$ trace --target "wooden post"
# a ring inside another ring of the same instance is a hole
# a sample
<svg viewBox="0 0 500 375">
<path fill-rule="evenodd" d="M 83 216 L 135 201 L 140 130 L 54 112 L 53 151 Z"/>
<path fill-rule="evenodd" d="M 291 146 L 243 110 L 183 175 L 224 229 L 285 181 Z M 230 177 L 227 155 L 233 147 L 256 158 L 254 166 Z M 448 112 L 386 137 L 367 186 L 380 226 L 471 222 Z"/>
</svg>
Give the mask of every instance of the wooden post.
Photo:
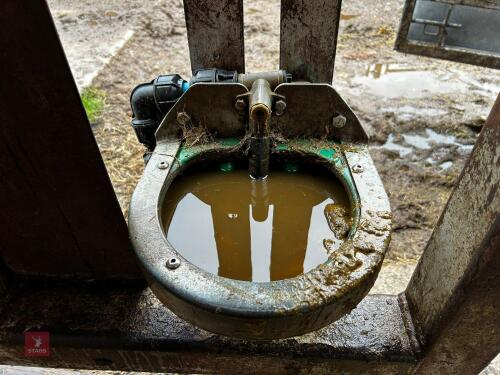
<svg viewBox="0 0 500 375">
<path fill-rule="evenodd" d="M 95 278 L 135 277 L 139 275 L 129 240 L 127 228 L 91 130 L 45 0 L 3 0 L 0 13 L 0 62 L 0 250 L 4 261 L 11 270 L 19 274 Z"/>
</svg>

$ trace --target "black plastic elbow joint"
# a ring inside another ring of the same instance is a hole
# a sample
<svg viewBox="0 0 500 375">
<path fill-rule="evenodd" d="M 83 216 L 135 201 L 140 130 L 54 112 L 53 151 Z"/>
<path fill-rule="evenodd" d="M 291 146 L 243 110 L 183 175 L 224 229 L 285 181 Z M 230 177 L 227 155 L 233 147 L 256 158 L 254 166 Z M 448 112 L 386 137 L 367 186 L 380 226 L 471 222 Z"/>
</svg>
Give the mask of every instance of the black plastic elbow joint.
<svg viewBox="0 0 500 375">
<path fill-rule="evenodd" d="M 153 150 L 155 146 L 155 132 L 159 125 L 159 115 L 154 98 L 154 85 L 150 83 L 148 84 L 142 84 L 136 87 L 132 92 L 130 101 L 134 117 L 131 122 L 134 130 L 139 141 L 146 146 L 149 150 Z"/>
<path fill-rule="evenodd" d="M 139 141 L 147 147 L 150 151 L 154 150 L 156 144 L 155 133 L 164 117 L 183 93 L 183 86 L 186 81 L 181 78 L 180 75 L 175 74 L 173 75 L 161 75 L 149 83 L 142 84 L 135 87 L 131 94 L 130 101 L 133 114 L 132 126 Z"/>
</svg>

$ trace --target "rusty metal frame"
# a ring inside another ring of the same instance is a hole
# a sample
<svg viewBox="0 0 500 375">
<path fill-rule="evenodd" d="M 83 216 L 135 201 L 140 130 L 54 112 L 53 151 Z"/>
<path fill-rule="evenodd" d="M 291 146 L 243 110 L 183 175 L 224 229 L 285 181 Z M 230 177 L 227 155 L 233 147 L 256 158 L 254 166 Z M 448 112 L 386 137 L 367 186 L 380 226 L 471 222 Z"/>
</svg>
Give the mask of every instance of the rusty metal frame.
<svg viewBox="0 0 500 375">
<path fill-rule="evenodd" d="M 500 7 L 500 3 L 489 0 L 436 0 L 437 2 L 450 5 L 446 18 L 443 22 L 434 22 L 427 20 L 414 19 L 413 14 L 418 0 L 406 0 L 395 45 L 395 49 L 400 52 L 442 59 L 454 61 L 497 69 L 500 69 L 500 56 L 490 53 L 458 47 L 453 47 L 444 45 L 445 27 L 457 27 L 458 25 L 448 23 L 448 18 L 454 5 L 466 5 L 498 10 Z M 421 23 L 425 25 L 432 25 L 439 28 L 438 35 L 438 43 L 433 43 L 421 41 L 409 40 L 408 36 L 411 23 Z"/>
<path fill-rule="evenodd" d="M 381 374 L 477 373 L 495 356 L 500 346 L 500 225 L 500 95 L 490 114 L 406 291 L 398 296 L 369 295 L 349 314 L 322 330 L 291 339 L 257 343 L 224 338 L 201 330 L 177 318 L 142 284 L 124 284 L 123 280 L 88 282 L 22 277 L 14 272 L 4 272 L 0 316 L 0 363 L 60 367 L 232 374 L 284 374 L 304 372 L 327 374 L 338 372 L 347 374 L 370 373 Z M 54 98 L 45 95 L 58 76 L 71 81 L 61 47 L 47 42 L 56 40 L 55 31 L 44 1 L 7 0 L 0 15 L 11 28 L 10 36 L 1 33 L 2 54 L 15 52 L 18 58 L 31 43 L 43 46 L 37 59 L 37 66 L 45 64 L 41 56 L 60 64 L 56 76 L 49 75 L 45 78 L 47 85 L 37 85 L 38 98 Z M 77 106 L 58 106 L 55 112 L 50 105 L 40 106 L 28 101 L 29 110 L 38 110 L 37 127 L 49 126 L 54 119 L 77 113 L 76 121 L 89 147 L 70 151 L 73 157 L 92 157 L 90 164 L 102 172 L 96 186 L 109 192 L 109 180 L 102 178 L 103 162 L 95 159 L 98 151 L 89 134 L 88 124 L 81 124 L 82 108 Z M 52 356 L 48 357 L 23 357 L 23 333 L 27 330 L 50 331 Z M 4 49 L 6 41 L 22 37 L 33 27 L 42 27 L 47 33 L 32 33 L 32 38 L 24 41 L 21 49 Z M 2 87 L 21 88 L 26 83 L 2 70 Z M 17 114 L 2 107 L 1 114 L 4 133 L 8 124 L 16 127 Z M 50 134 L 41 131 L 38 135 L 41 150 L 51 151 Z M 19 70 L 34 65 L 31 59 L 14 59 Z M 98 208 L 89 207 L 85 214 L 99 220 Z M 55 156 L 43 162 L 56 166 L 62 161 Z M 79 207 L 72 207 L 68 213 L 82 216 Z M 47 170 L 47 175 L 58 179 L 57 169 Z M 115 270 L 104 267 L 101 276 L 109 276 Z M 3 163 L 3 167 L 20 167 L 11 160 Z M 118 212 L 117 204 L 113 200 L 111 212 Z M 41 43 L 35 35 L 44 35 L 45 42 Z M 2 237 L 0 247 L 3 251 L 7 245 Z M 26 22 L 26 16 L 34 16 L 33 22 Z M 70 81 L 68 91 L 76 90 Z M 5 138 L 0 138 L 1 145 L 6 146 Z M 13 217 L 25 214 L 21 209 Z M 14 24 L 20 28 L 13 33 Z M 48 193 L 40 191 L 40 198 Z M 75 99 L 74 91 L 69 97 Z M 5 188 L 6 180 L 0 183 Z"/>
</svg>

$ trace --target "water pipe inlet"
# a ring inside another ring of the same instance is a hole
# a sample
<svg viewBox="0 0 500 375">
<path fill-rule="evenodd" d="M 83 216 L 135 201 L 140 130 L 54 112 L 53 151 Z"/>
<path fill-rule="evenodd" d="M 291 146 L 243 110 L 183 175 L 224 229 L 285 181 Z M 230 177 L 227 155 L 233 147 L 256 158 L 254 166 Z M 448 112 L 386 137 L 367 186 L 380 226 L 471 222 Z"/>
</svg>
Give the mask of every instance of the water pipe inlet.
<svg viewBox="0 0 500 375">
<path fill-rule="evenodd" d="M 251 136 L 250 138 L 249 161 L 249 172 L 251 177 L 255 179 L 263 179 L 267 177 L 269 172 L 270 138 L 270 123 L 273 94 L 268 81 L 264 79 L 257 79 L 252 85 L 249 95 L 249 128 Z"/>
</svg>

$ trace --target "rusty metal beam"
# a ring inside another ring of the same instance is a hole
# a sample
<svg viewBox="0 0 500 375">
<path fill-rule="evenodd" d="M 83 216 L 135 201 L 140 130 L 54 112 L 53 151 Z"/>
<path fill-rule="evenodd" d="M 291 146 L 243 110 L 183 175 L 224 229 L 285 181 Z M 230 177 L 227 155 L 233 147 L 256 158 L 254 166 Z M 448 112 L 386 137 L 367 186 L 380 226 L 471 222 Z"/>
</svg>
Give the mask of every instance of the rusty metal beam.
<svg viewBox="0 0 500 375">
<path fill-rule="evenodd" d="M 105 287 L 63 283 L 59 284 L 21 283 L 11 290 L 8 304 L 0 316 L 0 363 L 7 364 L 115 370 L 219 374 L 284 374 L 310 372 L 317 374 L 330 374 L 340 372 L 344 374 L 372 373 L 376 374 L 405 373 L 415 364 L 415 341 L 407 320 L 408 315 L 404 305 L 400 305 L 397 296 L 368 296 L 352 312 L 333 324 L 319 331 L 292 339 L 256 342 L 225 338 L 202 330 L 178 318 L 156 299 L 150 290 L 142 287 Z M 51 357 L 25 357 L 21 355 L 24 342 L 23 333 L 25 329 L 51 331 Z"/>
<path fill-rule="evenodd" d="M 231 70 L 236 70 L 240 73 L 245 73 L 244 48 L 243 9 L 243 0 L 184 0 L 185 15 L 192 70 L 193 75 L 197 69 L 210 68 L 215 68 Z"/>
<path fill-rule="evenodd" d="M 0 22 L 3 30 L 0 34 L 0 124 L 0 250 L 4 261 L 12 271 L 22 274 L 100 278 L 119 277 L 135 277 L 139 276 L 128 238 L 127 228 L 87 119 L 48 8 L 45 0 L 4 0 L 1 5 Z"/>
<path fill-rule="evenodd" d="M 493 359 L 500 348 L 500 179 L 500 94 L 466 165 L 424 252 L 405 293 L 421 340 L 427 348 L 427 353 L 418 367 L 418 373 L 424 374 L 437 373 L 477 373 Z"/>
<path fill-rule="evenodd" d="M 334 65 L 341 6 L 341 0 L 312 1 L 308 0 L 281 0 L 280 56 L 280 68 L 292 73 L 294 80 L 303 80 L 315 83 L 331 83 L 333 78 Z"/>
</svg>

